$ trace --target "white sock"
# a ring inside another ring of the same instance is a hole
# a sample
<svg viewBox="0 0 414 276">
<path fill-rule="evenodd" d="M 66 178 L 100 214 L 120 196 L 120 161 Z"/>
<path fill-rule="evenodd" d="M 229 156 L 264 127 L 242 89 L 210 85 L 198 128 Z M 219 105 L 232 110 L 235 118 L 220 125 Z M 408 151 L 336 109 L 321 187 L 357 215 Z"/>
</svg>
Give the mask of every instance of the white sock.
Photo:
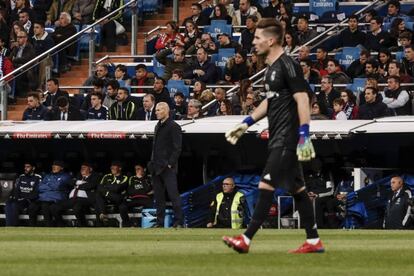
<svg viewBox="0 0 414 276">
<path fill-rule="evenodd" d="M 312 239 L 307 239 L 306 242 L 310 244 L 315 245 L 319 242 L 320 239 L 319 238 L 316 238 Z"/>
<path fill-rule="evenodd" d="M 242 235 L 242 236 L 244 240 L 244 241 L 248 246 L 250 244 L 251 240 L 243 234 Z"/>
</svg>

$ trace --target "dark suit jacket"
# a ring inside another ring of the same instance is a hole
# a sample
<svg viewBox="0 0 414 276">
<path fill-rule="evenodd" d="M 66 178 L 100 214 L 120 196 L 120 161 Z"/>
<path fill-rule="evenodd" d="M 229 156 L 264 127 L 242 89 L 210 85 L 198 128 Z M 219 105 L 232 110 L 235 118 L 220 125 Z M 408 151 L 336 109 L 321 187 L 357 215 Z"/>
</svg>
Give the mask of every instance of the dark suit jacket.
<svg viewBox="0 0 414 276">
<path fill-rule="evenodd" d="M 197 26 L 202 26 L 209 25 L 210 23 L 210 18 L 204 14 L 202 13 L 201 13 L 198 18 L 195 22 Z M 182 22 L 187 22 L 187 20 L 192 20 L 193 22 L 193 19 L 191 15 L 190 17 L 184 18 L 186 19 Z"/>
<path fill-rule="evenodd" d="M 154 134 L 152 154 L 150 163 L 148 165 L 149 170 L 154 174 L 157 175 L 161 174 L 166 167 L 170 166 L 173 170 L 177 171 L 178 160 L 181 153 L 182 142 L 182 138 L 181 127 L 175 122 L 170 118 L 163 123 L 158 122 L 155 128 Z"/>
<path fill-rule="evenodd" d="M 28 62 L 36 57 L 36 55 L 34 47 L 29 43 L 27 43 L 23 50 L 22 56 L 21 57 L 17 57 L 17 52 L 18 54 L 19 47 L 14 47 L 10 55 L 10 58 L 13 63 L 14 68 L 17 68 Z"/>
<path fill-rule="evenodd" d="M 72 105 L 71 104 L 69 105 L 68 116 L 67 121 L 79 121 L 84 120 L 84 118 L 80 112 L 80 110 L 76 108 Z M 61 120 L 61 113 L 59 109 L 57 107 L 48 112 L 47 120 Z"/>
<path fill-rule="evenodd" d="M 68 98 L 69 100 L 69 96 L 67 92 L 59 89 L 58 90 L 55 95 L 56 96 L 52 96 L 51 93 L 48 92 L 45 100 L 43 104 L 44 105 L 47 107 L 50 106 L 54 106 L 56 105 L 56 101 L 59 97 L 64 96 Z"/>
<path fill-rule="evenodd" d="M 137 120 L 146 120 L 146 112 L 144 108 L 142 107 L 138 109 L 137 114 Z M 150 120 L 157 120 L 155 110 L 155 106 L 152 111 Z"/>
</svg>

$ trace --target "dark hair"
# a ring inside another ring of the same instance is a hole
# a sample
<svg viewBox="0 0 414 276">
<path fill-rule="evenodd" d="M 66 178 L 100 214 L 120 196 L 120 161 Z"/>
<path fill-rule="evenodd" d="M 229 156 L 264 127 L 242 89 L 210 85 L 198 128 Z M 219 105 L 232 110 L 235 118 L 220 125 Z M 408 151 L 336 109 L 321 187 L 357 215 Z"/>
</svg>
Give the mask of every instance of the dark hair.
<svg viewBox="0 0 414 276">
<path fill-rule="evenodd" d="M 200 95 L 205 89 L 206 91 L 206 83 L 205 83 L 202 81 L 199 80 L 195 82 L 199 82 L 201 86 L 201 88 Z"/>
<path fill-rule="evenodd" d="M 377 95 L 378 93 L 378 89 L 376 87 L 368 86 L 370 87 L 366 87 L 364 90 L 364 95 L 365 93 L 365 92 L 367 89 L 371 89 L 374 95 Z"/>
<path fill-rule="evenodd" d="M 164 25 L 168 26 L 166 25 L 170 25 L 176 34 L 177 33 L 179 32 L 179 27 L 175 21 L 169 21 Z"/>
<path fill-rule="evenodd" d="M 333 105 L 335 105 L 335 104 L 344 106 L 345 104 L 344 100 L 341 99 L 341 98 L 337 98 L 333 100 Z"/>
<path fill-rule="evenodd" d="M 157 77 L 156 76 L 155 81 L 160 80 L 161 80 L 162 84 L 165 86 L 166 84 L 166 80 L 161 77 Z"/>
<path fill-rule="evenodd" d="M 399 34 L 398 38 L 401 39 L 407 39 L 411 41 L 412 40 L 412 36 L 411 32 L 407 31 L 403 31 L 403 32 Z"/>
<path fill-rule="evenodd" d="M 121 87 L 117 90 L 119 91 L 123 91 L 128 95 L 129 95 L 129 91 L 128 88 L 124 87 Z"/>
<path fill-rule="evenodd" d="M 240 81 L 240 85 L 239 90 L 237 93 L 239 97 L 240 97 L 243 102 L 245 101 L 248 93 L 247 92 L 248 88 L 252 85 L 252 81 L 249 79 L 243 79 Z"/>
<path fill-rule="evenodd" d="M 352 90 L 348 89 L 343 90 L 345 91 L 341 91 L 346 93 L 348 97 L 348 101 L 353 104 L 356 104 L 356 97 Z"/>
<path fill-rule="evenodd" d="M 285 37 L 287 33 L 288 34 L 292 37 L 292 50 L 296 48 L 298 45 L 299 44 L 298 39 L 294 31 L 290 30 L 286 30 L 284 37 Z M 285 38 L 284 40 L 284 46 L 286 46 L 287 45 L 286 40 Z"/>
<path fill-rule="evenodd" d="M 187 22 L 188 23 L 192 24 L 196 34 L 200 33 L 199 32 L 199 30 L 197 25 L 193 20 L 189 18 L 190 19 L 188 19 L 184 22 L 184 26 L 186 26 Z M 186 28 L 185 29 L 185 33 L 187 34 L 188 32 Z M 181 46 L 180 48 L 182 48 Z"/>
<path fill-rule="evenodd" d="M 135 66 L 135 69 L 136 71 L 140 69 L 145 69 L 143 70 L 147 71 L 147 68 L 145 64 L 139 64 Z"/>
<path fill-rule="evenodd" d="M 39 102 L 40 100 L 40 98 L 39 93 L 35 92 L 31 92 L 27 94 L 27 98 L 29 97 L 33 97 L 33 98 L 38 100 Z"/>
<path fill-rule="evenodd" d="M 185 99 L 185 97 L 183 93 L 179 91 L 177 91 L 174 95 L 175 98 L 177 96 L 183 98 L 181 99 Z"/>
<path fill-rule="evenodd" d="M 127 80 L 129 78 L 127 70 L 127 67 L 123 64 L 119 64 L 115 67 L 115 71 L 117 69 L 121 70 L 124 74 L 123 78 L 121 79 L 123 80 Z"/>
<path fill-rule="evenodd" d="M 55 78 L 51 78 L 47 80 L 47 82 L 51 82 L 50 81 L 54 83 L 55 85 L 59 85 L 59 83 L 58 79 Z"/>
<path fill-rule="evenodd" d="M 377 16 L 378 14 L 376 10 L 372 9 L 368 10 L 365 14 L 368 14 L 372 16 L 373 17 Z"/>
<path fill-rule="evenodd" d="M 284 36 L 284 32 L 283 27 L 279 21 L 273 18 L 262 18 L 259 22 L 257 26 L 258 29 L 263 29 L 264 33 L 268 33 L 267 34 L 272 36 L 277 37 L 277 42 L 279 45 L 283 45 Z"/>
<path fill-rule="evenodd" d="M 102 93 L 94 92 L 92 94 L 91 92 L 91 97 L 94 96 L 98 97 L 98 100 L 99 98 L 102 102 L 103 97 Z"/>
<path fill-rule="evenodd" d="M 184 72 L 182 70 L 178 69 L 174 69 L 172 72 L 172 74 L 176 74 L 180 77 L 182 78 L 184 74 Z"/>
<path fill-rule="evenodd" d="M 306 59 L 299 61 L 302 62 L 306 63 L 306 64 L 308 67 L 312 67 L 313 63 L 309 58 L 306 58 Z"/>
<path fill-rule="evenodd" d="M 368 57 L 367 58 L 371 56 L 371 55 L 370 51 L 366 50 L 362 50 L 360 53 L 360 56 L 364 55 L 364 56 Z"/>
<path fill-rule="evenodd" d="M 393 75 L 389 76 L 388 76 L 387 80 L 391 79 L 395 79 L 393 80 L 398 83 L 399 85 L 401 81 L 401 80 L 399 76 Z"/>
<path fill-rule="evenodd" d="M 258 21 L 258 17 L 255 15 L 250 15 L 245 19 L 248 20 L 246 19 L 250 19 L 254 22 L 257 23 Z"/>
<path fill-rule="evenodd" d="M 382 17 L 378 16 L 373 17 L 371 20 L 375 20 L 377 24 L 382 25 L 383 24 L 383 20 Z"/>
<path fill-rule="evenodd" d="M 202 5 L 196 2 L 194 4 L 193 2 L 191 6 L 195 6 L 196 7 L 201 11 L 202 9 Z"/>
<path fill-rule="evenodd" d="M 374 68 L 378 69 L 379 65 L 377 61 L 373 60 L 369 60 L 365 63 L 365 67 L 367 64 L 371 64 L 373 68 Z"/>
<path fill-rule="evenodd" d="M 353 14 L 349 16 L 348 19 L 348 20 L 353 19 L 357 20 L 358 23 L 359 21 L 359 17 L 357 15 Z"/>
<path fill-rule="evenodd" d="M 329 58 L 326 63 L 327 64 L 330 62 L 332 62 L 336 65 L 334 66 L 339 66 L 339 62 L 335 59 L 331 58 Z"/>
<path fill-rule="evenodd" d="M 114 90 L 118 90 L 120 87 L 119 82 L 117 80 L 111 79 L 107 82 L 107 85 L 105 86 L 111 86 Z"/>
<path fill-rule="evenodd" d="M 396 67 L 398 67 L 396 68 L 400 70 L 400 74 L 404 73 L 406 72 L 401 72 L 405 70 L 404 69 L 401 65 L 401 63 L 395 60 L 391 60 L 389 63 L 389 65 L 391 64 L 395 64 Z"/>
<path fill-rule="evenodd" d="M 399 1 L 393 0 L 392 0 L 387 3 L 387 7 L 391 6 L 389 5 L 394 5 L 399 11 L 400 9 L 400 5 Z"/>
<path fill-rule="evenodd" d="M 60 96 L 56 101 L 56 105 L 59 107 L 64 107 L 68 105 L 69 103 L 69 102 L 68 98 L 64 96 Z"/>
<path fill-rule="evenodd" d="M 397 38 L 399 38 L 398 37 L 400 33 L 399 26 L 404 20 L 401 18 L 395 18 L 392 22 L 390 28 L 390 33 L 392 37 Z"/>
<path fill-rule="evenodd" d="M 218 3 L 220 4 L 217 4 L 214 8 L 214 17 L 213 17 L 214 19 L 218 18 L 222 19 L 226 19 L 226 18 L 228 15 L 227 9 L 226 9 L 225 5 Z M 220 9 L 220 17 L 216 17 L 215 11 L 217 7 Z"/>
<path fill-rule="evenodd" d="M 390 58 L 391 56 L 391 51 L 387 48 L 381 48 L 378 52 L 378 61 L 379 59 L 379 54 L 382 53 L 386 55 Z"/>
<path fill-rule="evenodd" d="M 104 81 L 101 79 L 95 79 L 92 81 L 92 85 L 98 87 L 103 88 L 105 85 Z"/>
<path fill-rule="evenodd" d="M 37 20 L 33 22 L 33 25 L 36 24 L 40 25 L 42 28 L 45 28 L 45 22 L 43 21 Z"/>
<path fill-rule="evenodd" d="M 305 15 L 301 15 L 297 18 L 297 22 L 298 21 L 301 19 L 306 21 L 307 24 L 309 21 L 308 17 Z"/>
</svg>

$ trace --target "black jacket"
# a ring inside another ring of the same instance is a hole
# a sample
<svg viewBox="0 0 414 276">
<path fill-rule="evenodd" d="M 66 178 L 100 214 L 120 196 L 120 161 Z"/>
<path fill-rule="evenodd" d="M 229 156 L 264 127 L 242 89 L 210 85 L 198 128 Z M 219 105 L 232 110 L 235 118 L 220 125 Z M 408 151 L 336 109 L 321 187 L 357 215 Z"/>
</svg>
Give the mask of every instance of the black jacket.
<svg viewBox="0 0 414 276">
<path fill-rule="evenodd" d="M 211 84 L 215 84 L 218 79 L 219 75 L 218 70 L 219 70 L 214 63 L 209 60 L 208 60 L 201 65 L 198 61 L 194 62 L 190 69 L 185 72 L 183 78 L 186 79 L 191 79 L 194 81 L 203 81 L 204 83 Z M 193 71 L 197 69 L 201 69 L 206 73 L 202 76 L 198 76 L 196 73 L 195 75 Z"/>
<path fill-rule="evenodd" d="M 153 90 L 151 94 L 154 96 L 155 100 L 155 105 L 159 103 L 160 102 L 166 102 L 169 106 L 171 110 L 173 107 L 173 103 L 169 93 L 166 87 L 165 89 L 165 86 L 161 93 L 157 93 L 154 91 Z"/>
<path fill-rule="evenodd" d="M 338 48 L 347 47 L 355 47 L 358 45 L 364 45 L 364 44 L 366 40 L 366 34 L 359 30 L 354 31 L 356 32 L 351 32 L 349 28 L 348 28 L 339 34 L 337 42 L 337 46 Z"/>
<path fill-rule="evenodd" d="M 58 90 L 55 95 L 53 95 L 49 92 L 48 92 L 45 100 L 43 104 L 44 106 L 49 107 L 47 106 L 52 106 L 52 107 L 56 106 L 56 101 L 59 97 L 64 96 L 68 98 L 69 100 L 69 96 L 67 92 L 59 89 Z"/>
<path fill-rule="evenodd" d="M 76 179 L 74 189 L 76 190 L 80 190 L 85 191 L 88 197 L 88 198 L 93 197 L 94 194 L 93 194 L 99 183 L 101 177 L 98 173 L 92 172 L 89 176 L 84 178 L 79 174 Z M 71 195 L 72 191 L 69 195 L 70 197 Z"/>
<path fill-rule="evenodd" d="M 411 206 L 409 206 L 409 200 L 412 196 L 409 188 L 402 187 L 402 188 L 391 196 L 388 202 L 385 213 L 384 224 L 384 229 L 401 229 L 406 228 L 409 224 L 411 220 L 410 215 Z"/>
<path fill-rule="evenodd" d="M 105 175 L 104 175 L 99 185 L 98 186 L 97 190 L 101 195 L 105 197 L 110 193 L 122 194 L 126 189 L 128 185 L 128 177 L 124 175 L 115 176 L 112 174 L 107 174 Z"/>
<path fill-rule="evenodd" d="M 17 68 L 30 61 L 36 57 L 36 53 L 34 47 L 29 43 L 27 43 L 23 50 L 22 56 L 21 57 L 17 57 L 17 52 L 18 54 L 19 47 L 15 47 L 13 48 L 11 53 L 10 58 L 13 64 L 14 68 Z"/>
<path fill-rule="evenodd" d="M 147 114 L 144 108 L 139 108 L 137 112 L 137 120 L 140 120 L 145 121 L 146 119 Z M 151 110 L 150 120 L 157 120 L 155 110 L 155 105 L 152 111 Z"/>
<path fill-rule="evenodd" d="M 104 7 L 106 1 L 104 0 L 97 0 L 95 6 L 93 13 L 93 21 L 94 21 L 103 17 L 113 11 L 117 9 L 121 6 L 124 5 L 124 0 L 113 0 L 111 3 L 110 11 L 107 11 Z M 118 19 L 118 18 L 121 19 L 123 18 L 120 18 L 122 14 L 122 10 L 117 13 L 119 14 L 114 15 L 113 18 Z"/>
<path fill-rule="evenodd" d="M 206 15 L 202 13 L 201 13 L 195 22 L 192 16 L 191 16 L 184 19 L 183 24 L 183 26 L 186 21 L 187 23 L 187 20 L 191 20 L 198 26 L 202 26 L 209 25 L 210 23 L 210 18 Z"/>
<path fill-rule="evenodd" d="M 137 105 L 128 97 L 120 106 L 117 101 L 110 107 L 109 112 L 109 120 L 136 120 L 137 116 Z"/>
<path fill-rule="evenodd" d="M 148 166 L 150 172 L 156 175 L 160 174 L 170 165 L 172 169 L 177 170 L 179 156 L 181 155 L 182 139 L 181 127 L 169 117 L 165 122 L 158 122 L 155 128 L 153 142 L 153 146 L 151 160 Z"/>
<path fill-rule="evenodd" d="M 323 114 L 329 117 L 331 117 L 330 116 L 333 110 L 333 101 L 338 98 L 340 98 L 340 93 L 336 90 L 333 88 L 331 92 L 326 96 L 326 95 L 324 92 L 320 91 L 320 92 L 317 96 L 317 100 L 319 104 L 322 115 Z"/>
<path fill-rule="evenodd" d="M 28 200 L 35 200 L 38 198 L 39 190 L 38 192 L 39 184 L 42 178 L 40 175 L 36 174 L 21 174 L 16 181 L 15 187 L 12 193 L 12 199 L 17 200 L 25 199 Z"/>
<path fill-rule="evenodd" d="M 42 105 L 41 105 L 37 108 L 28 108 L 24 111 L 22 120 L 24 121 L 27 120 L 44 120 L 48 111 L 46 107 Z"/>
<path fill-rule="evenodd" d="M 382 48 L 388 48 L 392 46 L 391 39 L 389 33 L 383 30 L 378 34 L 376 35 L 371 34 L 373 33 L 368 33 L 366 36 L 366 41 L 364 45 L 366 49 L 373 51 L 377 51 L 381 49 Z"/>
<path fill-rule="evenodd" d="M 137 176 L 131 176 L 128 181 L 127 196 L 127 198 L 133 199 L 136 198 L 148 198 L 151 196 L 147 194 L 152 191 L 151 179 L 147 176 L 142 177 L 140 178 Z"/>
<path fill-rule="evenodd" d="M 382 102 L 377 100 L 373 103 L 366 103 L 362 105 L 359 107 L 358 118 L 361 119 L 370 120 L 376 118 L 384 117 L 389 115 L 389 111 L 388 110 L 387 105 Z"/>
<path fill-rule="evenodd" d="M 159 51 L 155 56 L 155 57 L 161 64 L 165 65 L 165 68 L 163 77 L 165 80 L 169 80 L 172 76 L 172 72 L 176 69 L 182 70 L 184 72 L 188 70 L 190 66 L 190 65 L 186 59 L 185 59 L 181 62 L 177 62 L 172 58 L 167 57 L 171 54 L 172 54 L 172 50 L 170 49 L 166 49 Z"/>
<path fill-rule="evenodd" d="M 85 119 L 80 112 L 80 110 L 71 104 L 69 104 L 68 112 L 67 121 L 80 121 Z M 46 120 L 61 120 L 61 116 L 62 116 L 61 112 L 58 107 L 55 107 L 51 110 L 50 110 L 46 116 Z"/>
</svg>

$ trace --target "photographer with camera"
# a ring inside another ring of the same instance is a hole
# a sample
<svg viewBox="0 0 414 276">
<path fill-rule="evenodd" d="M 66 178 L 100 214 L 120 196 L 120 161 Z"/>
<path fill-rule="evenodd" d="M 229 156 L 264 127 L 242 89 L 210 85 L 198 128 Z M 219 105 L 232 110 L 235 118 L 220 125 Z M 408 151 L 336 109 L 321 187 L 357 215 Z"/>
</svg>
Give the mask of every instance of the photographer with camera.
<svg viewBox="0 0 414 276">
<path fill-rule="evenodd" d="M 206 51 L 209 55 L 214 54 L 218 52 L 218 48 L 214 41 L 209 33 L 203 33 L 200 38 L 196 39 L 196 41 L 194 45 L 190 46 L 186 52 L 187 55 L 195 55 L 198 49 L 202 48 L 206 50 Z"/>
</svg>

